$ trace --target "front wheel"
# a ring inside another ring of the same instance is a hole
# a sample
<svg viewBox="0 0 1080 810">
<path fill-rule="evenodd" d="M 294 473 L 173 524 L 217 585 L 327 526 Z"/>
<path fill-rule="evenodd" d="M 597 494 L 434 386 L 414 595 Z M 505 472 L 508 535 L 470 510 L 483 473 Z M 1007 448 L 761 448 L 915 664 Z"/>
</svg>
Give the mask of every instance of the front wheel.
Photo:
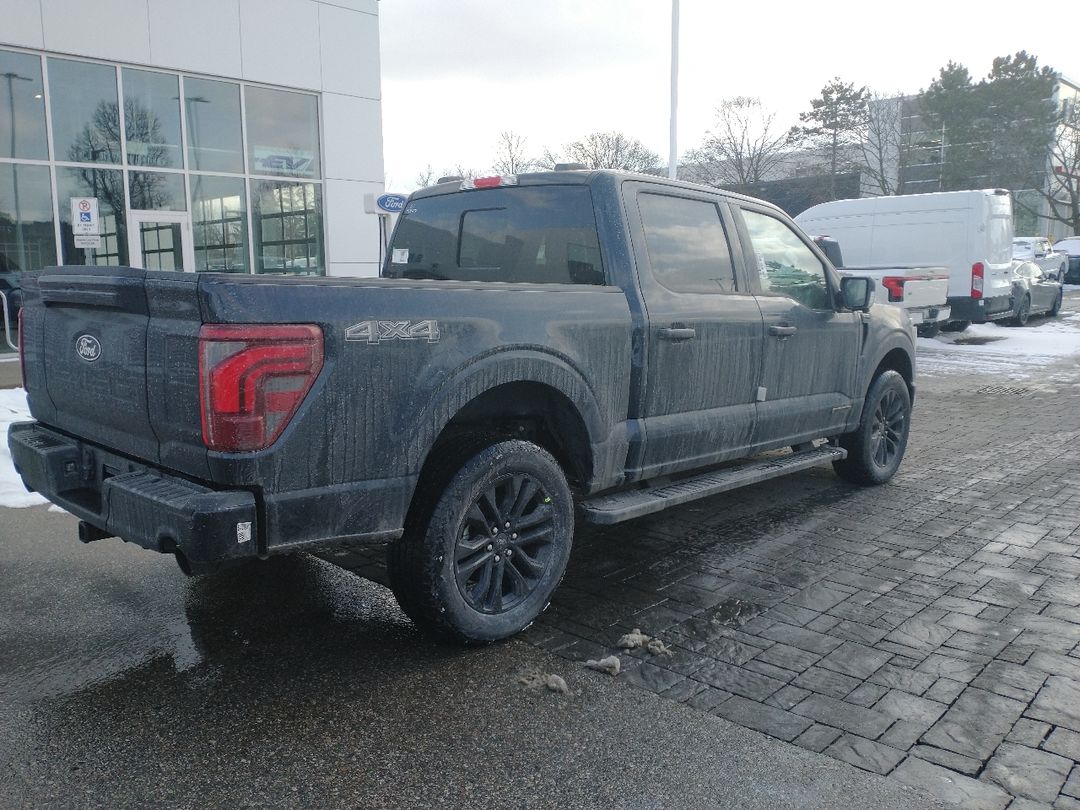
<svg viewBox="0 0 1080 810">
<path fill-rule="evenodd" d="M 388 561 L 389 584 L 403 610 L 421 629 L 465 643 L 487 643 L 505 639 L 525 629 L 546 607 L 565 570 L 571 548 L 574 526 L 573 500 L 565 477 L 556 460 L 540 447 L 522 440 L 501 441 L 480 451 L 440 479 L 447 482 L 428 495 L 421 492 L 414 512 L 422 517 L 411 520 L 404 535 L 389 548 Z"/>
<path fill-rule="evenodd" d="M 895 371 L 885 370 L 873 381 L 867 393 L 859 426 L 855 431 L 839 436 L 839 444 L 849 453 L 846 459 L 834 462 L 834 469 L 843 479 L 862 485 L 880 485 L 891 479 L 899 468 L 905 451 L 910 429 L 911 405 L 910 393 L 903 377 Z"/>
</svg>

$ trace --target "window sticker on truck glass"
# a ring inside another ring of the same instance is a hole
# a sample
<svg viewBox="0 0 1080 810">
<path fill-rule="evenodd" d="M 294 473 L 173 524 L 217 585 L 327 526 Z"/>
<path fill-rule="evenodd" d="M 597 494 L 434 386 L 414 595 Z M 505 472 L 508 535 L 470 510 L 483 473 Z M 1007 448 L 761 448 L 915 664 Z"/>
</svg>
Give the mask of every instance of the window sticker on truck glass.
<svg viewBox="0 0 1080 810">
<path fill-rule="evenodd" d="M 409 249 L 405 248 L 395 248 L 392 252 L 392 258 L 391 260 L 393 264 L 408 264 L 409 258 Z"/>
</svg>

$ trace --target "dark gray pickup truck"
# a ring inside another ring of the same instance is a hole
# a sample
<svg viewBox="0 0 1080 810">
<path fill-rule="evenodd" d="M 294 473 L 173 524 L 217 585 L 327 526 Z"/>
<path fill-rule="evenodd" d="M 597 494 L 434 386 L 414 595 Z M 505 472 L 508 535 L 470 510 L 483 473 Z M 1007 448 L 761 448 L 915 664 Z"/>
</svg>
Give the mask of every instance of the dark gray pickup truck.
<svg viewBox="0 0 1080 810">
<path fill-rule="evenodd" d="M 20 326 L 24 375 L 34 422 L 12 425 L 8 446 L 26 485 L 78 516 L 84 542 L 114 536 L 175 557 L 187 573 L 205 573 L 244 559 L 369 542 L 387 542 L 391 586 L 405 612 L 423 627 L 466 641 L 494 641 L 523 629 L 546 606 L 567 565 L 576 518 L 608 525 L 827 461 L 851 481 L 872 485 L 892 478 L 905 451 L 914 392 L 914 332 L 902 310 L 872 304 L 872 280 L 838 275 L 818 248 L 780 210 L 757 200 L 682 183 L 620 173 L 569 171 L 446 183 L 414 193 L 400 217 L 380 279 L 248 277 L 157 272 L 118 267 L 58 267 L 26 280 Z"/>
</svg>

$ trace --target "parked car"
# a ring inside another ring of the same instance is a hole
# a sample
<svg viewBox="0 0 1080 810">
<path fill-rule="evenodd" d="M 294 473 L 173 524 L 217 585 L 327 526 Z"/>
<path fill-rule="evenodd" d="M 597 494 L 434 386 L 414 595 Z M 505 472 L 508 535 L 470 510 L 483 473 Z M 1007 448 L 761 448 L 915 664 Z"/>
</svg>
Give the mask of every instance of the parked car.
<svg viewBox="0 0 1080 810">
<path fill-rule="evenodd" d="M 7 434 L 12 459 L 25 484 L 76 515 L 84 542 L 114 536 L 175 557 L 188 573 L 210 572 L 231 563 L 306 550 L 331 551 L 361 543 L 389 543 L 388 580 L 403 609 L 418 625 L 465 642 L 492 642 L 525 628 L 548 603 L 568 563 L 576 518 L 609 525 L 830 461 L 839 475 L 864 486 L 885 483 L 896 473 L 906 448 L 914 392 L 915 332 L 903 309 L 872 303 L 873 279 L 843 276 L 781 210 L 765 202 L 703 186 L 626 173 L 566 171 L 450 182 L 414 192 L 397 223 L 381 279 L 321 278 L 156 272 L 114 266 L 45 269 L 25 283 L 22 348 L 32 422 L 16 423 Z"/>
<path fill-rule="evenodd" d="M 1063 299 L 1062 283 L 1055 277 L 1048 276 L 1035 262 L 1017 261 L 1012 265 L 1015 305 L 1013 316 L 1007 323 L 1014 326 L 1025 326 L 1030 316 L 1044 313 L 1052 317 L 1056 316 L 1060 310 Z"/>
<path fill-rule="evenodd" d="M 813 236 L 814 240 L 838 270 L 844 274 L 872 277 L 876 282 L 876 300 L 903 308 L 908 314 L 920 337 L 934 337 L 950 319 L 950 308 L 947 304 L 949 274 L 944 267 L 846 266 L 839 241 L 828 236 Z"/>
<path fill-rule="evenodd" d="M 1013 239 L 1013 260 L 1034 262 L 1042 269 L 1045 275 L 1058 281 L 1064 282 L 1068 269 L 1068 255 L 1055 250 L 1049 239 L 1042 237 L 1018 237 Z"/>
<path fill-rule="evenodd" d="M 973 322 L 980 323 L 1013 317 L 1015 306 L 1011 273 L 1012 205 L 1010 193 L 1003 189 L 991 189 L 841 200 L 815 205 L 794 218 L 807 233 L 826 234 L 842 242 L 845 258 L 854 266 L 943 266 L 949 272 L 948 304 L 952 311 L 944 330 L 960 331 Z"/>
<path fill-rule="evenodd" d="M 1061 239 L 1054 243 L 1054 247 L 1055 251 L 1062 252 L 1068 256 L 1068 268 L 1066 276 L 1066 282 L 1074 284 L 1080 284 L 1080 236 L 1072 236 Z"/>
</svg>

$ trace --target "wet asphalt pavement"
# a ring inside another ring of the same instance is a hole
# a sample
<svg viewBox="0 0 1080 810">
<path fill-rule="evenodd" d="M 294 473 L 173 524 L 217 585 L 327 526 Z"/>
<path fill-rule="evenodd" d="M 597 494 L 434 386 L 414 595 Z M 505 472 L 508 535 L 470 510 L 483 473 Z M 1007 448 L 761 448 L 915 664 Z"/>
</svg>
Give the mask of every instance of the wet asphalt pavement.
<svg viewBox="0 0 1080 810">
<path fill-rule="evenodd" d="M 195 581 L 184 578 L 171 560 L 110 539 L 85 547 L 75 541 L 75 519 L 40 507 L 0 513 L 0 807 L 258 806 L 263 807 L 572 807 L 636 808 L 933 807 L 925 795 L 897 783 L 655 696 L 629 683 L 588 671 L 520 641 L 466 652 L 419 637 L 384 589 L 321 560 L 299 556 Z M 562 673 L 571 687 L 569 696 L 528 689 L 517 678 L 529 670 Z"/>
</svg>

